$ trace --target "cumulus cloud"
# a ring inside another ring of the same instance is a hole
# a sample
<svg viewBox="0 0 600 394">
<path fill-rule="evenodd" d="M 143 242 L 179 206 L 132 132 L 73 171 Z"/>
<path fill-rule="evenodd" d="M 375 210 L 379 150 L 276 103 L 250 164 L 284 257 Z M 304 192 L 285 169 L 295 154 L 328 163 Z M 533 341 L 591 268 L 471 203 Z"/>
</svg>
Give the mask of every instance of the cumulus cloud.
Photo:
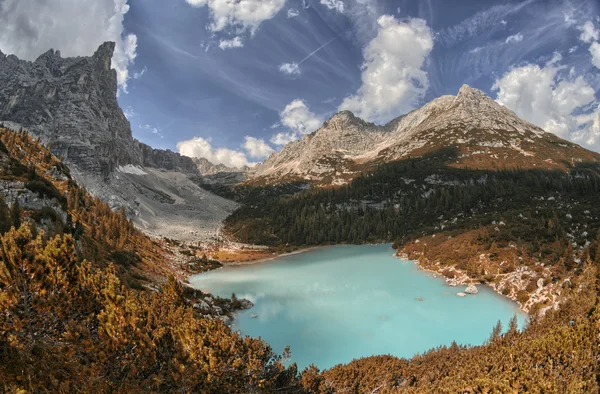
<svg viewBox="0 0 600 394">
<path fill-rule="evenodd" d="M 294 76 L 300 75 L 300 69 L 298 63 L 285 63 L 280 65 L 279 70 L 282 73 L 287 75 Z"/>
<path fill-rule="evenodd" d="M 310 110 L 303 100 L 297 99 L 289 103 L 280 114 L 281 124 L 287 127 L 302 134 L 310 133 L 316 130 L 322 124 L 322 120 Z"/>
<path fill-rule="evenodd" d="M 433 47 L 433 37 L 430 29 L 423 19 L 412 19 L 402 22 L 389 15 L 385 15 L 378 18 L 378 34 L 363 50 L 364 62 L 362 66 L 362 84 L 355 95 L 346 98 L 340 106 L 341 110 L 351 110 L 359 116 L 368 120 L 382 123 L 394 117 L 413 109 L 424 96 L 428 87 L 428 75 L 422 68 L 426 59 Z"/>
<path fill-rule="evenodd" d="M 177 148 L 180 154 L 190 157 L 197 158 L 204 158 L 214 164 L 222 164 L 226 166 L 239 168 L 247 165 L 250 166 L 256 164 L 249 162 L 245 152 L 224 148 L 216 148 L 211 145 L 211 140 L 200 137 L 196 137 L 189 140 L 181 141 L 177 143 Z"/>
<path fill-rule="evenodd" d="M 209 27 L 211 31 L 216 32 L 221 31 L 229 27 L 240 28 L 243 30 L 249 30 L 253 33 L 257 30 L 261 23 L 272 18 L 282 9 L 285 4 L 285 0 L 186 0 L 188 4 L 194 7 L 202 7 L 207 6 L 211 14 L 212 22 Z"/>
<path fill-rule="evenodd" d="M 588 21 L 580 28 L 581 32 L 579 39 L 584 42 L 589 44 L 600 39 L 600 32 L 594 25 L 592 21 Z"/>
<path fill-rule="evenodd" d="M 552 61 L 541 67 L 535 64 L 526 65 L 513 69 L 496 81 L 492 88 L 497 91 L 497 101 L 516 112 L 519 116 L 560 137 L 592 144 L 596 142 L 598 135 L 598 117 L 600 111 L 596 109 L 595 114 L 585 110 L 596 101 L 594 89 L 580 76 L 574 78 L 571 72 L 565 77 L 562 72 L 563 68 L 557 64 L 559 57 L 555 57 Z"/>
<path fill-rule="evenodd" d="M 298 10 L 294 8 L 291 8 L 287 10 L 287 18 L 294 18 L 300 15 Z"/>
<path fill-rule="evenodd" d="M 250 156 L 251 157 L 259 159 L 263 159 L 267 157 L 275 150 L 269 146 L 264 140 L 249 136 L 245 136 L 245 141 L 243 146 Z"/>
<path fill-rule="evenodd" d="M 270 141 L 276 145 L 284 145 L 301 137 L 302 135 L 310 133 L 314 131 L 320 127 L 323 121 L 320 117 L 313 113 L 303 100 L 299 99 L 295 99 L 284 108 L 280 114 L 280 125 L 286 127 L 288 131 L 278 133 L 273 136 Z"/>
<path fill-rule="evenodd" d="M 514 43 L 518 43 L 522 41 L 523 41 L 524 36 L 520 33 L 517 33 L 517 34 L 509 36 L 506 40 L 505 43 L 507 44 Z"/>
<path fill-rule="evenodd" d="M 345 12 L 344 11 L 344 2 L 340 0 L 321 0 L 320 3 L 325 6 L 329 9 L 335 10 L 341 13 Z"/>
<path fill-rule="evenodd" d="M 236 48 L 243 47 L 243 40 L 238 36 L 237 36 L 232 39 L 228 40 L 224 39 L 220 41 L 219 46 L 222 50 L 233 48 Z"/>
<path fill-rule="evenodd" d="M 27 60 L 34 60 L 41 54 L 52 48 L 61 51 L 62 56 L 90 56 L 104 41 L 114 41 L 116 45 L 112 63 L 117 72 L 118 80 L 121 91 L 127 91 L 127 82 L 130 77 L 128 68 L 133 64 L 136 57 L 137 39 L 135 35 L 125 33 L 123 25 L 124 16 L 130 10 L 126 0 L 72 0 L 50 1 L 28 0 L 0 0 L 0 50 Z"/>
</svg>

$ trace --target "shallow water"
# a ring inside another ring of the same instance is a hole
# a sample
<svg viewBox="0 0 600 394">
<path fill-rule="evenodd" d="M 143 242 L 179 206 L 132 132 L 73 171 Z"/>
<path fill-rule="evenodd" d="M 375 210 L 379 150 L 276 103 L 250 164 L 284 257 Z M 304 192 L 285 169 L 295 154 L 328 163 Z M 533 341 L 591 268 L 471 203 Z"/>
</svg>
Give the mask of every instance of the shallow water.
<svg viewBox="0 0 600 394">
<path fill-rule="evenodd" d="M 233 328 L 253 337 L 262 337 L 278 352 L 282 352 L 286 345 L 291 345 L 292 359 L 301 368 L 313 363 L 321 369 L 362 357 L 381 354 L 409 357 L 437 346 L 451 344 L 453 340 L 460 344 L 483 344 L 499 319 L 505 327 L 516 312 L 523 327 L 527 315 L 518 310 L 517 305 L 484 286 L 478 286 L 479 294 L 457 297 L 456 292 L 464 291 L 465 287 L 448 287 L 443 280 L 421 270 L 412 262 L 395 258 L 389 245 L 364 245 L 360 246 L 334 246 L 279 258 L 275 260 L 254 265 L 232 266 L 190 278 L 191 285 L 228 298 L 232 292 L 255 303 L 255 307 L 236 315 Z"/>
</svg>

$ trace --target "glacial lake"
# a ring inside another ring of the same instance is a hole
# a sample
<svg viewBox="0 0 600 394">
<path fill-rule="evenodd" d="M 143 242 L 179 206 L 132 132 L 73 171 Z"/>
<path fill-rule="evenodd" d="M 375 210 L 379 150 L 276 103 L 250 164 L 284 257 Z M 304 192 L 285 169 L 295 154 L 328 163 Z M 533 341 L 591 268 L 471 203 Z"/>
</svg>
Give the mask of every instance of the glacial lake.
<svg viewBox="0 0 600 394">
<path fill-rule="evenodd" d="M 517 314 L 522 328 L 528 316 L 518 310 L 517 305 L 482 285 L 478 286 L 479 294 L 459 297 L 455 294 L 464 290 L 466 286 L 452 287 L 446 285 L 443 279 L 419 269 L 414 262 L 398 259 L 389 245 L 364 245 L 360 246 L 333 246 L 278 258 L 274 260 L 251 265 L 230 266 L 190 278 L 192 286 L 229 298 L 234 291 L 238 297 L 250 299 L 256 305 L 251 309 L 237 314 L 232 328 L 252 337 L 262 337 L 280 354 L 288 344 L 291 348 L 292 360 L 301 369 L 313 363 L 322 369 L 371 355 L 388 354 L 407 358 L 435 347 L 453 343 L 479 345 L 487 339 L 497 321 L 501 320 L 505 329 L 513 315 Z"/>
</svg>

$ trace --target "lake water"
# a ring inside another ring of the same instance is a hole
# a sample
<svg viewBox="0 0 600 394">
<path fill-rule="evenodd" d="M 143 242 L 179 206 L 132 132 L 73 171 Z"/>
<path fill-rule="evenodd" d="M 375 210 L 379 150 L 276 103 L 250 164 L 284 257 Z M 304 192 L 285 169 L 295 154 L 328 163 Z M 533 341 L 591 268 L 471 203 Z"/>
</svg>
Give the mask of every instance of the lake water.
<svg viewBox="0 0 600 394">
<path fill-rule="evenodd" d="M 457 297 L 456 292 L 464 291 L 465 287 L 449 287 L 443 280 L 421 270 L 412 262 L 395 258 L 389 245 L 364 245 L 360 246 L 338 246 L 323 248 L 253 265 L 231 266 L 190 278 L 193 286 L 224 297 L 230 297 L 232 292 L 255 303 L 255 307 L 236 315 L 233 328 L 253 337 L 262 337 L 280 354 L 287 344 L 291 346 L 292 359 L 301 368 L 313 363 L 321 369 L 362 357 L 380 354 L 390 354 L 401 357 L 409 357 L 440 345 L 448 345 L 452 343 L 479 345 L 487 339 L 498 319 L 506 326 L 516 312 L 523 327 L 527 315 L 519 311 L 516 304 L 495 293 L 485 286 L 478 286 L 479 294 Z"/>
</svg>

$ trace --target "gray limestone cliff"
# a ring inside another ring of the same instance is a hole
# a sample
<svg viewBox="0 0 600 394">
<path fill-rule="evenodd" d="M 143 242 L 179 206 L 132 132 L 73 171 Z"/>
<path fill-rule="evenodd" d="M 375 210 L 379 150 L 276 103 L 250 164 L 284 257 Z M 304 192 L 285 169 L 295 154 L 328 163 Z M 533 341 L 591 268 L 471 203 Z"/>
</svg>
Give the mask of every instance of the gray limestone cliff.
<svg viewBox="0 0 600 394">
<path fill-rule="evenodd" d="M 156 150 L 133 139 L 130 124 L 119 106 L 117 99 L 117 72 L 110 67 L 115 45 L 112 41 L 101 45 L 91 57 L 62 58 L 59 51 L 50 50 L 40 56 L 33 62 L 21 60 L 13 55 L 6 56 L 0 51 L 0 120 L 13 122 L 27 129 L 71 165 L 76 166 L 81 173 L 108 177 L 117 167 L 125 165 L 147 166 L 198 174 L 195 165 L 191 159 L 170 151 Z"/>
</svg>

